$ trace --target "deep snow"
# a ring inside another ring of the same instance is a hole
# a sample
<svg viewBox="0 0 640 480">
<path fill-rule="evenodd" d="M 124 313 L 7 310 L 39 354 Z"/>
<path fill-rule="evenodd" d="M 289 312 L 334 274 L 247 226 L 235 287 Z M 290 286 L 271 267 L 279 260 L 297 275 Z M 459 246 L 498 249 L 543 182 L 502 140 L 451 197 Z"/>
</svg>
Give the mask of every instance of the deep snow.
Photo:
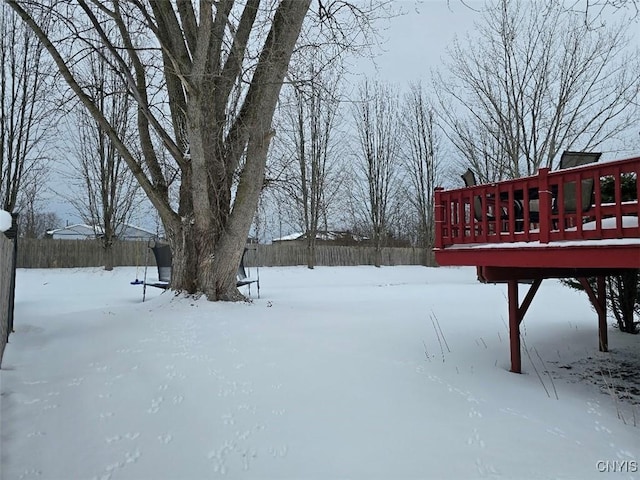
<svg viewBox="0 0 640 480">
<path fill-rule="evenodd" d="M 568 479 L 637 478 L 640 459 L 640 390 L 636 380 L 640 359 L 638 338 L 609 329 L 610 354 L 597 352 L 597 319 L 585 296 L 550 280 L 543 283 L 523 323 L 523 375 L 509 374 L 506 286 L 477 284 L 473 268 L 363 267 L 334 268 L 261 268 L 261 298 L 242 304 L 213 303 L 150 289 L 142 304 L 142 287 L 128 283 L 141 275 L 130 267 L 105 272 L 98 269 L 18 270 L 15 327 L 1 369 L 1 479 L 391 479 Z M 633 373 L 619 389 L 610 387 L 626 369 Z"/>
</svg>

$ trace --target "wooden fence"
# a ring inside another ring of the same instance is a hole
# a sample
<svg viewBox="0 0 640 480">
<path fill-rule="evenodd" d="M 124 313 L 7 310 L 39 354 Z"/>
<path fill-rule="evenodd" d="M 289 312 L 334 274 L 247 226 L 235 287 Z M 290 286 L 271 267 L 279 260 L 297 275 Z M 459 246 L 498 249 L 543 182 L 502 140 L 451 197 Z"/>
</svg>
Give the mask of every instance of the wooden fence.
<svg viewBox="0 0 640 480">
<path fill-rule="evenodd" d="M 99 241 L 85 240 L 20 239 L 17 261 L 18 268 L 57 268 L 80 267 L 99 267 L 104 265 L 104 252 Z M 299 245 L 272 244 L 270 245 L 252 245 L 245 256 L 245 265 L 249 267 L 260 266 L 290 266 L 307 264 L 307 248 Z M 316 266 L 327 266 L 373 265 L 375 257 L 374 247 L 340 246 L 316 246 Z M 155 260 L 145 241 L 124 241 L 114 244 L 114 266 L 155 266 Z M 382 265 L 434 265 L 432 252 L 417 248 L 383 248 L 382 253 Z"/>
<path fill-rule="evenodd" d="M 13 325 L 13 310 L 15 283 L 15 240 L 8 238 L 7 234 L 13 236 L 15 232 L 0 233 L 0 365 L 1 365 L 3 353 Z"/>
<path fill-rule="evenodd" d="M 105 260 L 104 250 L 100 241 L 96 240 L 72 240 L 32 239 L 20 238 L 17 260 L 17 268 L 60 268 L 83 267 L 97 267 L 104 266 Z M 155 266 L 155 260 L 145 241 L 123 241 L 114 243 L 113 250 L 114 266 Z"/>
</svg>

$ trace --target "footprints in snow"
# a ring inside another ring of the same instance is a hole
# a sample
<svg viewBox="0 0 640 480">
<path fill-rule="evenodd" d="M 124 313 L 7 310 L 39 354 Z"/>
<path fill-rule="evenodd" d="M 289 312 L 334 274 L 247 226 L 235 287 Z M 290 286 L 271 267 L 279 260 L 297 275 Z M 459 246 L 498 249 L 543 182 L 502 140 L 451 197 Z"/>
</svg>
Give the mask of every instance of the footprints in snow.
<svg viewBox="0 0 640 480">
<path fill-rule="evenodd" d="M 419 366 L 415 368 L 417 373 L 426 377 L 430 381 L 441 385 L 446 386 L 448 392 L 463 397 L 470 406 L 467 414 L 472 426 L 472 431 L 466 442 L 467 446 L 475 449 L 479 449 L 475 462 L 475 466 L 479 475 L 482 476 L 494 475 L 498 473 L 494 466 L 485 463 L 481 452 L 486 449 L 486 443 L 480 434 L 479 427 L 483 415 L 479 407 L 482 401 L 474 397 L 470 391 L 462 390 L 450 384 L 447 384 L 443 379 L 438 376 L 428 372 L 423 366 Z M 501 409 L 501 411 L 517 415 L 515 411 Z"/>
<path fill-rule="evenodd" d="M 124 452 L 123 457 L 119 460 L 106 466 L 103 472 L 96 476 L 92 477 L 92 480 L 111 480 L 113 474 L 118 470 L 122 469 L 128 465 L 137 462 L 140 457 L 141 457 L 141 453 L 139 449 L 134 449 L 136 450 Z"/>
<path fill-rule="evenodd" d="M 83 381 L 84 381 L 84 377 L 76 377 L 78 378 L 74 378 L 66 385 L 70 387 L 74 386 L 78 386 L 82 385 Z"/>
<path fill-rule="evenodd" d="M 482 418 L 482 414 L 477 410 L 474 408 L 472 406 L 468 414 L 469 418 Z"/>
<path fill-rule="evenodd" d="M 24 471 L 23 471 L 18 478 L 21 480 L 25 479 L 32 476 L 41 476 L 43 472 L 37 469 L 29 469 Z"/>
<path fill-rule="evenodd" d="M 250 469 L 258 457 L 278 459 L 286 457 L 289 451 L 288 444 L 259 447 L 255 437 L 267 428 L 255 418 L 259 406 L 246 401 L 254 392 L 254 383 L 234 378 L 234 374 L 245 370 L 249 364 L 239 362 L 229 365 L 229 369 L 215 369 L 215 358 L 207 354 L 196 354 L 184 348 L 190 344 L 190 339 L 177 339 L 173 337 L 171 342 L 178 350 L 164 354 L 167 364 L 160 363 L 158 387 L 147 392 L 149 396 L 138 407 L 140 413 L 158 414 L 160 410 L 183 405 L 186 399 L 183 380 L 188 379 L 189 371 L 184 368 L 185 362 L 202 362 L 200 371 L 213 381 L 221 403 L 232 407 L 231 412 L 220 416 L 218 425 L 222 426 L 224 434 L 215 433 L 212 438 L 220 440 L 227 439 L 220 447 L 212 449 L 207 456 L 214 474 L 222 475 Z M 94 470 L 93 480 L 111 480 L 119 477 L 128 465 L 138 462 L 144 452 L 141 447 L 150 442 L 162 445 L 167 445 L 178 440 L 173 431 L 167 429 L 146 437 L 139 431 L 124 432 L 115 428 L 121 421 L 113 400 L 119 396 L 118 387 L 131 380 L 130 374 L 140 368 L 135 362 L 129 362 L 129 366 L 119 371 L 111 364 L 93 362 L 86 364 L 86 375 L 69 378 L 62 384 L 75 393 L 77 388 L 90 390 L 97 386 L 104 386 L 92 394 L 100 409 L 94 410 L 93 418 L 103 435 L 99 437 L 110 453 L 105 463 Z M 39 409 L 50 409 L 59 407 L 49 402 L 62 394 L 58 391 L 51 391 L 46 397 L 42 394 L 25 402 Z M 266 409 L 274 421 L 278 421 L 288 413 L 282 408 Z M 133 356 L 145 352 L 141 349 L 123 348 L 116 350 L 116 354 Z M 47 432 L 35 430 L 27 434 L 28 438 L 46 437 Z M 37 379 L 23 382 L 28 386 L 36 386 L 49 382 Z M 280 382 L 269 386 L 274 390 L 280 390 L 283 386 Z M 40 474 L 34 470 L 24 474 L 30 477 Z M 230 344 L 228 351 L 233 353 L 236 349 Z M 157 342 L 156 338 L 145 341 Z"/>
<path fill-rule="evenodd" d="M 566 438 L 566 434 L 560 429 L 556 427 L 552 428 L 545 430 L 549 433 L 553 435 L 555 435 L 561 438 Z"/>
<path fill-rule="evenodd" d="M 164 397 L 162 395 L 151 400 L 151 406 L 147 411 L 148 413 L 153 414 L 157 413 L 159 410 L 161 405 L 164 401 Z"/>
<path fill-rule="evenodd" d="M 483 449 L 486 447 L 485 443 L 481 438 L 479 434 L 477 428 L 476 430 L 474 427 L 472 436 L 470 436 L 467 440 L 467 444 L 470 446 L 476 445 Z"/>
<path fill-rule="evenodd" d="M 601 433 L 602 432 L 610 434 L 613 432 L 610 429 L 603 425 L 598 421 L 596 421 L 595 424 L 595 429 L 596 431 Z"/>
</svg>

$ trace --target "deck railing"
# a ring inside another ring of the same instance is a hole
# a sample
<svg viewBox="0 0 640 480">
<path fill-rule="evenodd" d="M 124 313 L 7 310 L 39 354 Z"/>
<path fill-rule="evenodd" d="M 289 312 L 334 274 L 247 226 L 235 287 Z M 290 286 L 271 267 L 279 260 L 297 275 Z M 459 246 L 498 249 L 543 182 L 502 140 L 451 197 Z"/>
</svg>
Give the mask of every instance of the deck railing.
<svg viewBox="0 0 640 480">
<path fill-rule="evenodd" d="M 544 244 L 559 241 L 640 238 L 640 227 L 637 220 L 640 215 L 640 156 L 628 159 L 594 164 L 551 172 L 548 168 L 540 168 L 538 175 L 494 183 L 452 190 L 437 188 L 435 194 L 436 248 L 441 249 L 460 244 L 494 244 L 537 241 Z M 613 186 L 613 194 L 603 195 L 604 185 Z"/>
</svg>

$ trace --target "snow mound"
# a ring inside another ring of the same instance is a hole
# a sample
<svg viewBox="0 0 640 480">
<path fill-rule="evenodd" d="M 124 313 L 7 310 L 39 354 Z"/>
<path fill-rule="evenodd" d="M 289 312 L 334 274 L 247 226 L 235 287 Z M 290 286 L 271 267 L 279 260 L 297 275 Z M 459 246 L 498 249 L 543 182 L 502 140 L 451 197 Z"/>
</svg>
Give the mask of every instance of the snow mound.
<svg viewBox="0 0 640 480">
<path fill-rule="evenodd" d="M 12 225 L 12 217 L 10 213 L 6 211 L 2 210 L 0 210 L 0 232 L 4 232 L 10 229 Z"/>
</svg>

